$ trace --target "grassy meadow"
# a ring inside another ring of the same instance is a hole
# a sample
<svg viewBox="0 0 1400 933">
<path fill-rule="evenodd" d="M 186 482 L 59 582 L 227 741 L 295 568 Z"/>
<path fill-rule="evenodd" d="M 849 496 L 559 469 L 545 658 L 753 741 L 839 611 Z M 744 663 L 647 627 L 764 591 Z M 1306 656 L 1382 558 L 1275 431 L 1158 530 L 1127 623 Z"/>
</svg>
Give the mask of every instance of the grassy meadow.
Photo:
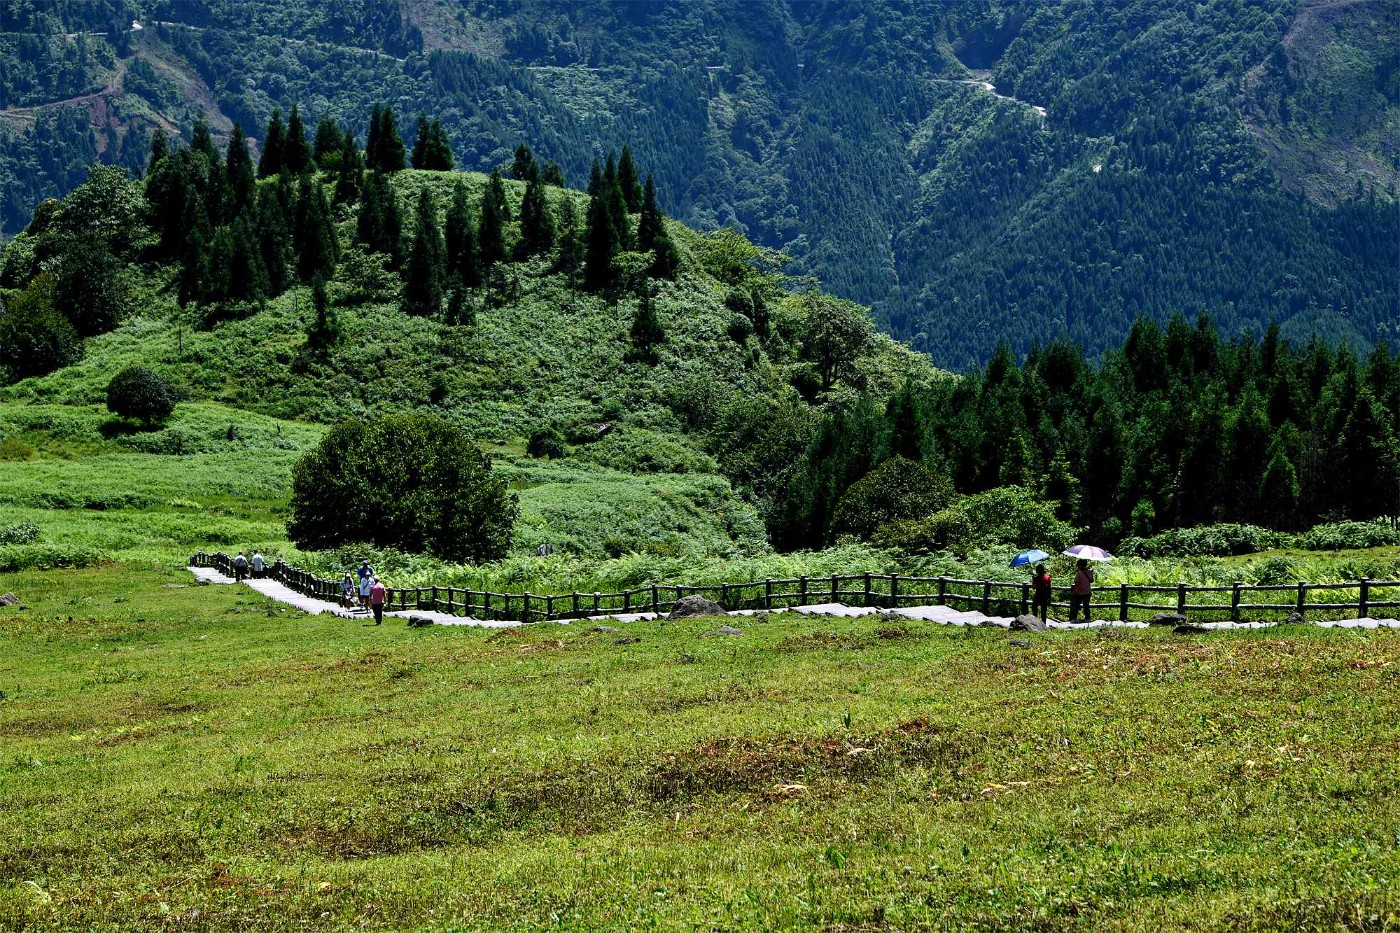
<svg viewBox="0 0 1400 933">
<path fill-rule="evenodd" d="M 1394 880 L 1400 869 L 1400 634 L 1290 628 L 1195 637 L 1160 631 L 1011 638 L 999 631 L 785 616 L 743 621 L 741 637 L 705 637 L 714 621 L 631 624 L 618 634 L 584 624 L 509 631 L 383 626 L 295 615 L 241 587 L 194 587 L 182 571 L 129 564 L 6 574 L 2 584 L 24 598 L 0 620 L 0 928 L 479 929 L 636 929 L 641 928 L 1386 930 L 1400 926 Z"/>
</svg>

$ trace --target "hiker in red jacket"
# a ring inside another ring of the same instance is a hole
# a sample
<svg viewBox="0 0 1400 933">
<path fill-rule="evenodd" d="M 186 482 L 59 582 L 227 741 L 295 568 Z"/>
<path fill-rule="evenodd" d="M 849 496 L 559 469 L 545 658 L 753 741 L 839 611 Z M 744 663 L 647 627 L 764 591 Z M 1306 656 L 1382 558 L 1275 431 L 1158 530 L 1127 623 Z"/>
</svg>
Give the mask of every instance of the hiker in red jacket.
<svg viewBox="0 0 1400 933">
<path fill-rule="evenodd" d="M 372 580 L 369 592 L 369 602 L 377 625 L 382 623 L 386 591 L 385 587 L 376 576 Z"/>
<path fill-rule="evenodd" d="M 1044 563 L 1036 564 L 1032 581 L 1033 594 L 1032 601 L 1032 614 L 1037 615 L 1043 623 L 1047 621 L 1052 592 L 1051 577 Z"/>
<path fill-rule="evenodd" d="M 1070 616 L 1069 620 L 1072 624 L 1076 619 L 1080 607 L 1083 608 L 1085 624 L 1090 623 L 1090 602 L 1092 590 L 1093 576 L 1087 561 L 1080 559 L 1078 563 L 1070 595 Z"/>
</svg>

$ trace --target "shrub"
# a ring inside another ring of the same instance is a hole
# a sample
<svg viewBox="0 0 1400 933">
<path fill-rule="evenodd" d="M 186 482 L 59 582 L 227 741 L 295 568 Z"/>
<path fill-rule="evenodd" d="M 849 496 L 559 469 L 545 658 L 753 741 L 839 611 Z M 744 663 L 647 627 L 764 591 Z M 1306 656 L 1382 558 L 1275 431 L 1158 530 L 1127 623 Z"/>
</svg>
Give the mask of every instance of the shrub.
<svg viewBox="0 0 1400 933">
<path fill-rule="evenodd" d="M 348 420 L 333 428 L 293 469 L 289 536 L 302 548 L 326 548 L 359 540 L 412 552 L 425 552 L 449 560 L 488 560 L 503 557 L 510 547 L 513 527 L 519 511 L 517 499 L 492 472 L 491 464 L 462 430 L 433 415 L 399 414 L 372 420 Z"/>
<path fill-rule="evenodd" d="M 5 367 L 9 381 L 44 375 L 77 362 L 82 357 L 82 342 L 72 324 L 52 306 L 45 288 L 33 287 L 18 294 L 0 314 L 0 364 Z"/>
<path fill-rule="evenodd" d="M 1330 550 L 1359 549 L 1400 545 L 1400 529 L 1383 522 L 1341 522 L 1317 526 L 1298 537 L 1298 546 L 1308 550 Z"/>
<path fill-rule="evenodd" d="M 1118 551 L 1123 556 L 1158 557 L 1228 556 L 1246 554 L 1278 547 L 1287 542 L 1287 537 L 1279 532 L 1252 525 L 1225 523 L 1200 527 L 1171 529 L 1148 538 L 1131 538 L 1124 540 Z"/>
<path fill-rule="evenodd" d="M 145 367 L 131 366 L 121 371 L 112 379 L 107 388 L 106 398 L 108 410 L 120 417 L 138 419 L 148 426 L 167 419 L 173 411 L 176 401 L 174 388 L 157 374 Z"/>
<path fill-rule="evenodd" d="M 556 459 L 564 457 L 567 452 L 566 442 L 562 434 L 552 426 L 546 426 L 537 429 L 530 435 L 526 448 L 527 455 L 536 458 Z"/>
<path fill-rule="evenodd" d="M 909 552 L 947 550 L 965 554 L 977 548 L 987 548 L 999 545 L 1011 548 L 1040 547 L 1052 552 L 1062 551 L 1079 534 L 1077 529 L 1058 519 L 1054 513 L 1059 504 L 1020 487 L 1002 487 L 967 497 L 921 521 L 886 524 L 871 539 L 876 546 L 896 548 Z"/>
<path fill-rule="evenodd" d="M 40 530 L 38 526 L 28 521 L 23 521 L 0 530 L 0 545 L 19 545 L 28 544 L 38 539 Z"/>
<path fill-rule="evenodd" d="M 834 537 L 853 535 L 863 540 L 868 540 L 880 525 L 894 520 L 923 518 L 946 507 L 954 495 L 952 483 L 944 476 L 931 472 L 920 463 L 896 455 L 888 459 L 853 484 L 843 493 L 834 511 L 831 532 Z"/>
</svg>

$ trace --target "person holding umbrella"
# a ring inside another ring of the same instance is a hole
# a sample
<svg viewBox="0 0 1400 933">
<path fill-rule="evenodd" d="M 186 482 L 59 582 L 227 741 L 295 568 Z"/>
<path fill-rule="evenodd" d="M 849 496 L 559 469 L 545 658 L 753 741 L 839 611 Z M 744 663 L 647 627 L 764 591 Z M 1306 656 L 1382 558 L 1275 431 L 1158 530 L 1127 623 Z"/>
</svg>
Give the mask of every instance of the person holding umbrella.
<svg viewBox="0 0 1400 933">
<path fill-rule="evenodd" d="M 1075 623 L 1080 606 L 1084 612 L 1084 624 L 1091 623 L 1091 613 L 1090 606 L 1094 576 L 1089 567 L 1089 561 L 1112 561 L 1112 556 L 1100 548 L 1084 545 L 1076 545 L 1063 552 L 1067 556 L 1077 558 L 1076 572 L 1070 592 L 1070 622 Z"/>
<path fill-rule="evenodd" d="M 1010 565 L 1013 568 L 1035 564 L 1032 580 L 1032 614 L 1037 615 L 1043 623 L 1047 621 L 1049 607 L 1051 599 L 1051 578 L 1043 561 L 1049 557 L 1049 553 L 1036 549 L 1020 551 L 1013 558 Z"/>
</svg>

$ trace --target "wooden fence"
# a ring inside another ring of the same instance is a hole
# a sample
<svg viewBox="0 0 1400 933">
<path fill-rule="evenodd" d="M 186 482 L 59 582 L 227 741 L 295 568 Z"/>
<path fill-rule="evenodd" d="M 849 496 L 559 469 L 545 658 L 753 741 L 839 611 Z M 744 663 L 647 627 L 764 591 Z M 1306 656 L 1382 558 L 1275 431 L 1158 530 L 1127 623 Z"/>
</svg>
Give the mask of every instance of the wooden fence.
<svg viewBox="0 0 1400 933">
<path fill-rule="evenodd" d="M 774 610 L 824 603 L 885 608 L 926 605 L 940 605 L 998 616 L 1012 616 L 1029 611 L 1031 595 L 1030 583 L 866 573 L 815 576 L 698 586 L 659 584 L 613 593 L 540 594 L 495 592 L 447 586 L 386 589 L 387 609 L 429 610 L 476 618 L 530 623 L 618 613 L 669 612 L 682 597 L 701 594 L 729 610 L 755 609 Z M 1243 615 L 1352 614 L 1365 619 L 1375 610 L 1400 608 L 1400 581 L 1361 580 L 1353 583 L 1203 586 L 1120 585 L 1096 587 L 1091 608 L 1095 619 L 1140 620 L 1159 613 L 1222 616 L 1239 622 Z M 269 565 L 265 574 L 301 594 L 338 602 L 341 596 L 340 581 L 321 578 L 279 560 Z M 225 553 L 192 555 L 191 566 L 209 567 L 233 577 L 232 559 Z M 1067 613 L 1067 602 L 1052 602 L 1053 609 Z"/>
</svg>

